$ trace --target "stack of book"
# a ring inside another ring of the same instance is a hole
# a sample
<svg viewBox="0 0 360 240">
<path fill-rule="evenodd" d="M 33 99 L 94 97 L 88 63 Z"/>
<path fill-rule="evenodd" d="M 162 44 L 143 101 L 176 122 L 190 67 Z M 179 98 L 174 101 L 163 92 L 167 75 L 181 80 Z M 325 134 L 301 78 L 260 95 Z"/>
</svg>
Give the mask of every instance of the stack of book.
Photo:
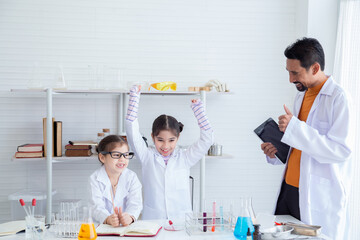
<svg viewBox="0 0 360 240">
<path fill-rule="evenodd" d="M 77 145 L 67 144 L 65 147 L 65 154 L 67 157 L 82 156 L 91 156 L 92 154 L 91 150 L 92 146 L 90 145 Z"/>
<path fill-rule="evenodd" d="M 44 150 L 43 149 L 44 144 L 25 144 L 17 147 L 17 152 L 15 153 L 15 157 L 18 158 L 39 158 L 43 157 Z"/>
</svg>

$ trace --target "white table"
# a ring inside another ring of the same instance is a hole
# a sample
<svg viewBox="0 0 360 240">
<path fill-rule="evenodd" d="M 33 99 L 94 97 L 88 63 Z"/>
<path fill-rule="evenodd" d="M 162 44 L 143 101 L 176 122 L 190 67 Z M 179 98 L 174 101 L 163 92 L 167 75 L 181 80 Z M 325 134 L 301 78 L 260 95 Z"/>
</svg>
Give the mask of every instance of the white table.
<svg viewBox="0 0 360 240">
<path fill-rule="evenodd" d="M 160 240 L 229 240 L 233 240 L 237 239 L 232 234 L 224 235 L 210 235 L 213 233 L 209 233 L 206 235 L 194 235 L 190 236 L 186 233 L 185 229 L 178 231 L 167 231 L 162 228 L 156 237 L 124 237 L 124 240 L 149 240 L 153 239 Z M 281 215 L 276 217 L 276 222 L 287 222 L 302 223 L 291 216 L 287 215 Z M 21 233 L 15 235 L 0 237 L 0 240 L 21 240 L 25 239 L 25 233 Z M 331 240 L 331 239 L 322 234 L 320 237 L 311 237 L 295 235 L 291 235 L 290 239 L 318 239 Z M 117 240 L 122 239 L 117 236 L 99 236 L 96 240 Z M 50 237 L 48 233 L 46 240 L 67 239 L 69 240 L 73 238 L 58 238 L 51 236 Z M 164 220 L 154 220 L 160 223 L 164 223 Z"/>
</svg>

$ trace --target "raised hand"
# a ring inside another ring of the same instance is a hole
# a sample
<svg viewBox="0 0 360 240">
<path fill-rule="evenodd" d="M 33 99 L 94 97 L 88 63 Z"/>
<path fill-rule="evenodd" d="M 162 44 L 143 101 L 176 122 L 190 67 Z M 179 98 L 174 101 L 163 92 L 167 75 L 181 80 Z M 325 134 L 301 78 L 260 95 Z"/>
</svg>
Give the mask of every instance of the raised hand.
<svg viewBox="0 0 360 240">
<path fill-rule="evenodd" d="M 275 158 L 275 154 L 277 151 L 277 150 L 273 144 L 269 142 L 266 142 L 261 144 L 261 148 L 266 155 L 271 158 Z"/>
<path fill-rule="evenodd" d="M 130 95 L 128 107 L 126 118 L 126 120 L 133 122 L 137 117 L 139 105 L 140 96 L 141 86 L 139 85 L 133 85 L 131 89 L 130 90 Z"/>
<path fill-rule="evenodd" d="M 207 131 L 207 130 L 211 129 L 211 127 L 208 119 L 205 112 L 204 106 L 201 100 L 199 99 L 192 99 L 191 102 L 191 107 L 198 122 L 199 127 L 203 130 Z"/>
<path fill-rule="evenodd" d="M 126 226 L 130 225 L 133 221 L 132 217 L 127 213 L 126 212 L 122 212 L 122 208 L 120 207 L 119 206 L 119 210 L 118 214 L 119 220 L 121 225 Z"/>
<path fill-rule="evenodd" d="M 138 94 L 136 95 L 140 94 L 141 90 L 141 85 L 133 85 L 130 90 L 130 96 L 132 96 L 132 92 L 134 94 Z"/>
<path fill-rule="evenodd" d="M 286 114 L 279 116 L 279 123 L 278 121 L 280 131 L 285 132 L 286 128 L 287 128 L 288 124 L 293 116 L 293 115 L 290 110 L 286 107 L 285 103 L 284 105 L 284 109 L 286 113 Z"/>
</svg>

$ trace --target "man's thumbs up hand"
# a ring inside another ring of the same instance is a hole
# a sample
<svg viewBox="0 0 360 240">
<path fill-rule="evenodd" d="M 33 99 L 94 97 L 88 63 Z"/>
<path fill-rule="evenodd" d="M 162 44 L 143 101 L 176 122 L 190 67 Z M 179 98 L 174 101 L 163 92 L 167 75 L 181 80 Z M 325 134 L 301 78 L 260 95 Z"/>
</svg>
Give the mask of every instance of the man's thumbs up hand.
<svg viewBox="0 0 360 240">
<path fill-rule="evenodd" d="M 287 128 L 288 124 L 293 116 L 293 115 L 290 110 L 289 110 L 285 104 L 284 105 L 284 109 L 286 113 L 286 114 L 279 116 L 279 123 L 278 121 L 280 131 L 285 132 L 286 128 Z"/>
</svg>

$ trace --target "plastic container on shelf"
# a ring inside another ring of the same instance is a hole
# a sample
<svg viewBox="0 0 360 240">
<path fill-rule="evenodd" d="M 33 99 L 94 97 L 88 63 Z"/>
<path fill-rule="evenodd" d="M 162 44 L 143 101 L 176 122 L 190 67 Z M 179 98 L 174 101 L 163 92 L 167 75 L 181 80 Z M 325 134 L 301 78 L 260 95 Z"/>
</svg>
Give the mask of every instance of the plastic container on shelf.
<svg viewBox="0 0 360 240">
<path fill-rule="evenodd" d="M 22 206 L 20 204 L 18 200 L 23 199 L 25 203 L 25 206 L 31 206 L 32 200 L 34 197 L 36 200 L 35 215 L 45 215 L 46 213 L 46 203 L 47 197 L 46 192 L 39 191 L 33 190 L 25 190 L 23 191 L 17 192 L 9 195 L 8 200 L 10 201 L 11 207 L 11 216 L 12 220 L 21 220 L 25 219 L 26 214 Z M 53 197 L 56 193 L 55 189 L 52 193 Z"/>
</svg>

